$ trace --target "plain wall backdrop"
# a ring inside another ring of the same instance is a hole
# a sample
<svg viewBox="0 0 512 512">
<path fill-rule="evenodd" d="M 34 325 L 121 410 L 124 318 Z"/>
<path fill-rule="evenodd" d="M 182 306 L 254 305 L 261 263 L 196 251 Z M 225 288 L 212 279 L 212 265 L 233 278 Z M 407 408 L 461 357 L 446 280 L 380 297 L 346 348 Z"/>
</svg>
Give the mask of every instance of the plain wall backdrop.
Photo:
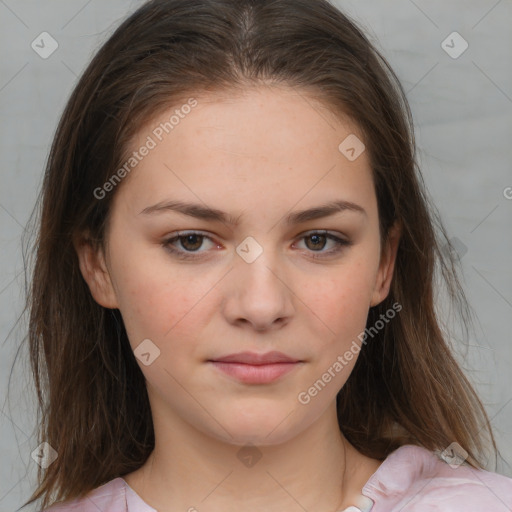
<svg viewBox="0 0 512 512">
<path fill-rule="evenodd" d="M 479 392 L 489 414 L 503 459 L 489 469 L 512 477 L 512 342 L 510 323 L 512 315 L 512 41 L 512 4 L 510 0 L 458 0 L 449 2 L 436 0 L 342 0 L 333 2 L 355 19 L 388 60 L 403 83 L 414 116 L 419 158 L 427 186 L 461 258 L 465 288 L 477 318 L 477 330 L 468 342 L 454 341 L 464 370 Z M 50 3 L 33 0 L 0 0 L 0 151 L 2 156 L 0 196 L 1 254 L 0 287 L 0 385 L 2 397 L 0 423 L 0 512 L 17 510 L 35 488 L 36 463 L 30 455 L 37 446 L 35 431 L 35 393 L 31 388 L 27 348 L 22 346 L 12 374 L 9 396 L 8 382 L 15 356 L 26 334 L 26 321 L 17 322 L 24 305 L 24 280 L 20 238 L 34 205 L 54 132 L 66 101 L 92 55 L 127 15 L 142 3 L 125 0 L 54 0 Z"/>
</svg>

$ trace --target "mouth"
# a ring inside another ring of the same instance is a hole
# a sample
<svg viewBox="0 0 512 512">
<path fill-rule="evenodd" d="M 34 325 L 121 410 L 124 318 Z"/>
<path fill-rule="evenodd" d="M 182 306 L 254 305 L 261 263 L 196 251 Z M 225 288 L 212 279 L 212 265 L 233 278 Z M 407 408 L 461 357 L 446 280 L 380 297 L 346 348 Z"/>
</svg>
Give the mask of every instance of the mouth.
<svg viewBox="0 0 512 512">
<path fill-rule="evenodd" d="M 243 352 L 236 354 L 232 354 L 206 361 L 223 373 L 241 382 L 251 384 L 265 384 L 273 382 L 277 380 L 303 364 L 303 361 L 289 356 L 280 352 L 273 351 L 264 354 L 260 354 L 253 352 Z"/>
</svg>

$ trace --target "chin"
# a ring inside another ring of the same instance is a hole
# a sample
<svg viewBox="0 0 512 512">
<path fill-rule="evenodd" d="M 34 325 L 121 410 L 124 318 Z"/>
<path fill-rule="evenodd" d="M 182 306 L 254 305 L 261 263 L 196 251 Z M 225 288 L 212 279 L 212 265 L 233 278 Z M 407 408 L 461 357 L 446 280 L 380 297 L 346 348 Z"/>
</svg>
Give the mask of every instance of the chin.
<svg viewBox="0 0 512 512">
<path fill-rule="evenodd" d="M 243 413 L 235 409 L 227 418 L 219 419 L 219 423 L 224 426 L 227 432 L 216 424 L 211 426 L 215 431 L 214 433 L 210 431 L 210 434 L 224 442 L 234 445 L 243 446 L 249 445 L 262 446 L 269 446 L 281 444 L 289 440 L 298 434 L 302 429 L 300 424 L 296 424 L 298 419 L 294 414 L 290 414 L 291 408 L 286 408 L 280 409 L 277 413 L 271 414 L 268 410 L 264 412 L 260 409 L 255 409 L 250 413 Z M 293 424 L 289 423 L 293 420 Z"/>
<path fill-rule="evenodd" d="M 231 431 L 232 437 L 229 437 L 225 435 L 220 436 L 219 439 L 228 444 L 240 447 L 254 446 L 259 447 L 272 446 L 282 444 L 294 437 L 288 432 L 281 432 L 277 433 L 268 431 L 264 431 L 255 429 L 254 431 L 245 432 Z"/>
</svg>

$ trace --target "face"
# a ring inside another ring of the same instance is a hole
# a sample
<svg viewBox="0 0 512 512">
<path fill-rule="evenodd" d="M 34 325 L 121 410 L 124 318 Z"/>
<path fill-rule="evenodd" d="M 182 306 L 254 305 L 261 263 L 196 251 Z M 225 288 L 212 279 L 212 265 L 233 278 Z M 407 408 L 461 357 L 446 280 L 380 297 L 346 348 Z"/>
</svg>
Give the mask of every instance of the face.
<svg viewBox="0 0 512 512">
<path fill-rule="evenodd" d="M 382 301 L 388 293 L 396 250 L 396 240 L 381 248 L 377 204 L 367 153 L 351 160 L 338 147 L 351 133 L 363 140 L 357 126 L 335 117 L 311 97 L 286 88 L 259 87 L 235 95 L 221 94 L 195 97 L 197 104 L 192 108 L 173 107 L 140 130 L 131 149 L 152 146 L 115 191 L 108 230 L 106 253 L 94 253 L 86 247 L 78 249 L 83 273 L 98 304 L 121 311 L 131 345 L 146 381 L 153 414 L 174 427 L 192 427 L 205 434 L 235 444 L 271 445 L 298 435 L 335 404 L 336 395 L 348 378 L 359 354 L 340 360 L 364 331 L 369 307 Z M 259 366 L 217 361 L 225 356 L 242 352 L 263 353 L 279 351 L 296 363 L 271 363 Z M 296 216 L 300 212 L 336 202 L 346 202 L 331 214 Z M 168 134 L 161 126 L 179 108 L 179 120 Z M 198 205 L 184 213 L 170 208 L 171 201 Z M 215 214 L 196 216 L 201 208 L 215 210 Z M 308 392 L 320 378 L 324 385 Z"/>
</svg>

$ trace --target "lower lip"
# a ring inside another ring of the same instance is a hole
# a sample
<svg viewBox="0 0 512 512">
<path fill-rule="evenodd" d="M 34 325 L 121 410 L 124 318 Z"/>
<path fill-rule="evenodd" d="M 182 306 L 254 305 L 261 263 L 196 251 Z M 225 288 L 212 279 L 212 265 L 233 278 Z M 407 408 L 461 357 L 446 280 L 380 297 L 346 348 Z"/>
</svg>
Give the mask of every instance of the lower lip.
<svg viewBox="0 0 512 512">
<path fill-rule="evenodd" d="M 215 361 L 209 361 L 218 369 L 228 375 L 235 378 L 241 382 L 253 384 L 264 384 L 273 382 L 291 371 L 297 367 L 300 363 L 278 363 L 258 365 Z"/>
</svg>

